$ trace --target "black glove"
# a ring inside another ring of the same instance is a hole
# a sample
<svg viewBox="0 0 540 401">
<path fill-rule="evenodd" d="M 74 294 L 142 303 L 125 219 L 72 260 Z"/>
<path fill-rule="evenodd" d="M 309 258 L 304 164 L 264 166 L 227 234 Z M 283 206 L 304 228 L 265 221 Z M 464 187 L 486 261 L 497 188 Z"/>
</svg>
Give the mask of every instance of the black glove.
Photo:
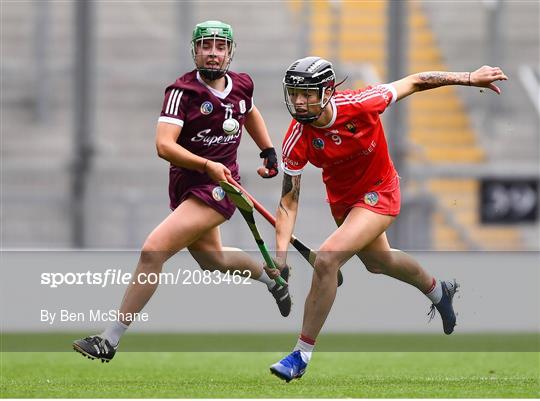
<svg viewBox="0 0 540 401">
<path fill-rule="evenodd" d="M 268 170 L 268 174 L 262 178 L 270 178 L 275 177 L 278 173 L 277 155 L 275 149 L 272 147 L 264 149 L 260 154 L 260 157 L 264 159 L 264 167 Z"/>
</svg>

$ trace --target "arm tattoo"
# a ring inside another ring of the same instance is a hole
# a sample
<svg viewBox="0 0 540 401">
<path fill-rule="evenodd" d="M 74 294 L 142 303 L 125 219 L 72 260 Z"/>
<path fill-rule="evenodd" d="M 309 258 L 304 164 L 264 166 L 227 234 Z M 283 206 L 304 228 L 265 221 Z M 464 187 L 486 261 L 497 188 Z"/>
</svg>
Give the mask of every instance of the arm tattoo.
<svg viewBox="0 0 540 401">
<path fill-rule="evenodd" d="M 297 202 L 299 198 L 300 186 L 301 175 L 293 176 L 289 175 L 285 173 L 284 175 L 282 189 L 282 193 L 281 197 L 282 199 L 290 193 L 293 200 Z M 280 202 L 278 207 L 288 215 L 286 210 L 281 201 Z"/>
<path fill-rule="evenodd" d="M 467 72 L 434 72 L 427 72 L 419 73 L 418 76 L 420 82 L 417 83 L 417 87 L 419 91 L 426 90 L 448 85 L 469 85 L 469 78 L 470 74 Z"/>
<path fill-rule="evenodd" d="M 284 174 L 282 185 L 282 192 L 281 199 L 287 195 L 292 189 L 292 176 L 289 175 L 285 173 Z M 279 205 L 279 209 L 282 210 L 288 217 L 288 213 L 286 209 L 283 205 L 281 200 L 280 199 Z"/>
<path fill-rule="evenodd" d="M 292 196 L 294 201 L 298 202 L 299 198 L 300 188 L 300 184 L 301 176 L 299 175 L 292 177 L 292 187 L 293 185 L 292 192 Z"/>
<path fill-rule="evenodd" d="M 279 209 L 283 211 L 284 212 L 287 217 L 288 215 L 288 213 L 286 209 L 283 205 L 281 201 L 279 203 Z"/>
<path fill-rule="evenodd" d="M 291 193 L 292 199 L 297 202 L 299 198 L 301 175 L 293 176 L 289 175 L 285 173 L 284 175 L 282 191 L 282 198 L 286 196 L 287 194 Z"/>
<path fill-rule="evenodd" d="M 282 194 L 281 196 L 282 198 L 292 190 L 292 176 L 288 175 L 289 174 L 284 173 L 284 176 L 282 186 Z"/>
</svg>

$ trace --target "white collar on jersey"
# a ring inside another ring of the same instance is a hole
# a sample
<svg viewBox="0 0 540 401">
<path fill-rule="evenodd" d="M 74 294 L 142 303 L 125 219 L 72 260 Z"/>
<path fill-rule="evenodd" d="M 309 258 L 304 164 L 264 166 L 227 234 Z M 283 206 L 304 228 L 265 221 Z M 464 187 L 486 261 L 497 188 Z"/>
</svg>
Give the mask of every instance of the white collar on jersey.
<svg viewBox="0 0 540 401">
<path fill-rule="evenodd" d="M 330 122 L 326 125 L 325 126 L 317 127 L 315 128 L 325 129 L 329 128 L 335 123 L 337 116 L 337 109 L 334 98 L 333 97 L 330 99 L 330 103 L 332 108 L 332 118 Z"/>
<path fill-rule="evenodd" d="M 224 99 L 229 95 L 232 90 L 233 86 L 232 79 L 227 75 L 229 74 L 225 74 L 226 81 L 227 83 L 224 91 L 222 92 L 215 89 L 209 86 L 200 76 L 199 72 L 197 71 L 196 77 L 199 82 L 209 90 L 215 96 L 220 99 Z"/>
</svg>

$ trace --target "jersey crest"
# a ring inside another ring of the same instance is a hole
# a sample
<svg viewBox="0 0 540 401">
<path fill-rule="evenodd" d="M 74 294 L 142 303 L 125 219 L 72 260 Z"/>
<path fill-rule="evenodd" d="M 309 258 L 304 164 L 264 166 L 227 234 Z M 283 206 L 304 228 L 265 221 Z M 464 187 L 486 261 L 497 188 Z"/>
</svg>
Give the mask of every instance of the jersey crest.
<svg viewBox="0 0 540 401">
<path fill-rule="evenodd" d="M 312 142 L 313 147 L 316 149 L 322 150 L 324 148 L 325 144 L 323 139 L 319 138 L 314 138 Z"/>
<path fill-rule="evenodd" d="M 353 134 L 357 132 L 358 128 L 357 127 L 356 122 L 357 121 L 353 120 L 346 123 L 345 122 L 345 127 L 349 132 L 353 133 Z"/>
<path fill-rule="evenodd" d="M 364 195 L 364 201 L 367 205 L 371 206 L 375 206 L 378 202 L 379 200 L 379 196 L 377 192 L 369 192 Z"/>
<path fill-rule="evenodd" d="M 209 115 L 213 110 L 213 105 L 210 101 L 206 101 L 201 104 L 200 111 L 203 115 Z"/>
</svg>

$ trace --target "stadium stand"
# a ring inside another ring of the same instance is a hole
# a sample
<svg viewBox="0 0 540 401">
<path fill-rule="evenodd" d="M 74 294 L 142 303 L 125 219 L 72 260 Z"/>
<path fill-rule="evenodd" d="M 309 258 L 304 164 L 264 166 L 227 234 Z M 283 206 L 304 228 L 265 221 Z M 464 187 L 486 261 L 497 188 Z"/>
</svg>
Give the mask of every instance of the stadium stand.
<svg viewBox="0 0 540 401">
<path fill-rule="evenodd" d="M 290 118 L 282 105 L 281 77 L 285 65 L 306 54 L 299 39 L 307 29 L 310 52 L 335 60 L 371 63 L 376 77 L 385 77 L 386 2 L 345 2 L 319 1 L 311 3 L 244 3 L 240 13 L 238 7 L 223 7 L 216 11 L 196 2 L 187 10 L 170 3 L 95 3 L 94 83 L 95 115 L 93 130 L 94 153 L 86 205 L 86 247 L 138 247 L 152 227 L 167 213 L 167 164 L 156 157 L 154 146 L 154 129 L 165 86 L 191 65 L 188 34 L 178 23 L 219 17 L 235 26 L 238 50 L 232 69 L 251 73 L 256 83 L 256 102 L 265 116 L 277 147 Z M 3 247 L 70 247 L 69 199 L 73 156 L 73 102 L 78 93 L 72 82 L 74 53 L 74 3 L 45 2 L 46 11 L 26 2 L 2 3 L 2 221 L 1 234 Z M 446 88 L 416 96 L 409 100 L 411 163 L 481 165 L 519 161 L 538 163 L 538 121 L 535 111 L 517 81 L 504 87 L 504 106 L 494 119 L 486 107 L 486 95 L 464 93 L 469 88 Z M 485 5 L 473 1 L 465 14 L 452 2 L 411 2 L 410 13 L 411 38 L 410 71 L 433 69 L 467 70 L 485 61 Z M 434 248 L 439 249 L 538 249 L 538 225 L 509 228 L 480 226 L 477 215 L 477 176 L 456 178 L 438 177 L 425 183 L 410 179 L 410 187 L 425 187 L 436 196 L 437 206 L 434 218 Z M 506 30 L 501 49 L 504 70 L 514 79 L 521 64 L 534 64 L 538 59 L 538 4 L 534 2 L 506 2 L 509 26 L 520 28 Z M 254 145 L 245 140 L 240 151 L 246 186 L 270 209 L 277 201 L 281 183 L 258 180 L 252 173 L 258 164 Z M 319 218 L 324 196 L 319 171 L 307 169 L 305 174 L 302 198 L 304 216 L 318 216 L 322 227 L 333 222 Z M 318 245 L 326 232 L 299 227 L 304 242 Z M 239 229 L 233 238 L 238 246 L 252 245 L 247 230 Z M 46 15 L 46 35 L 36 29 L 38 20 Z M 309 17 L 307 27 L 299 23 L 299 15 L 307 10 Z M 36 63 L 38 52 L 46 53 L 45 64 Z M 44 92 L 45 103 L 37 101 Z M 339 47 L 332 41 L 336 33 Z"/>
<path fill-rule="evenodd" d="M 408 161 L 426 166 L 437 164 L 462 164 L 471 167 L 500 159 L 500 155 L 493 152 L 493 148 L 487 147 L 479 137 L 491 135 L 486 130 L 486 124 L 473 126 L 471 114 L 480 112 L 478 107 L 473 108 L 464 103 L 462 93 L 455 87 L 448 87 L 418 95 L 406 100 L 408 106 L 411 153 Z M 480 224 L 478 216 L 478 180 L 472 173 L 471 178 L 452 179 L 448 178 L 428 179 L 425 185 L 435 196 L 437 206 L 435 211 L 433 244 L 435 249 L 522 249 L 531 245 L 523 237 L 528 235 L 527 230 L 511 227 L 487 227 Z M 459 7 L 447 3 L 445 9 L 441 11 L 440 4 L 411 2 L 409 8 L 410 49 L 409 54 L 410 72 L 456 69 L 447 60 L 459 59 L 461 64 L 457 70 L 468 70 L 473 65 L 482 65 L 481 53 L 471 60 L 460 53 L 461 47 L 445 58 L 437 37 L 452 36 L 453 30 L 474 38 L 478 26 L 460 20 Z M 387 11 L 386 1 L 374 2 L 343 2 L 340 16 L 339 53 L 341 61 L 371 63 L 379 77 L 384 77 L 386 72 L 385 64 Z M 328 30 L 324 27 L 313 35 L 313 52 L 324 51 L 332 46 Z M 313 23 L 319 22 L 327 14 L 332 2 L 317 2 L 314 8 Z M 533 162 L 538 159 L 538 153 L 531 152 L 531 146 L 526 145 L 515 151 L 518 157 L 527 157 Z M 440 26 L 429 18 L 436 15 L 439 20 L 448 19 L 445 30 L 435 32 L 432 26 Z M 538 144 L 534 131 L 529 131 L 526 136 L 529 143 Z M 483 10 L 481 6 L 471 11 L 478 16 Z M 531 31 L 527 37 L 532 37 L 535 22 L 530 20 Z M 530 61 L 539 50 L 531 49 Z M 501 98 L 505 102 L 512 102 L 514 95 L 507 99 Z M 525 6 L 520 15 L 527 13 Z M 521 98 L 522 107 L 528 108 Z M 530 41 L 531 48 L 536 41 Z M 424 9 L 430 7 L 429 13 Z"/>
</svg>

